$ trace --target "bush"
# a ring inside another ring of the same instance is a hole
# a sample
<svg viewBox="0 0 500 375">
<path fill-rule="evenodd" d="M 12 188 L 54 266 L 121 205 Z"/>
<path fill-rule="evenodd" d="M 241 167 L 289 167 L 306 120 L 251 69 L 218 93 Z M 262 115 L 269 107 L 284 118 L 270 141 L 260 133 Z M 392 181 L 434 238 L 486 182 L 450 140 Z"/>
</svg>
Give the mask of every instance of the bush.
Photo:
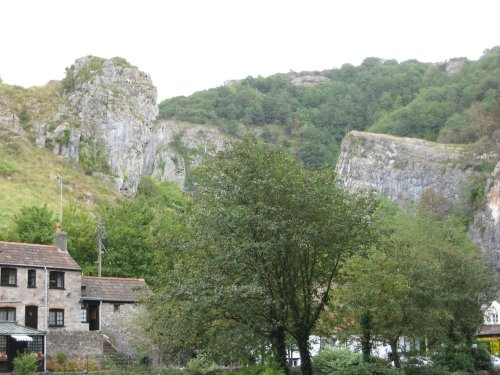
<svg viewBox="0 0 500 375">
<path fill-rule="evenodd" d="M 489 353 L 483 348 L 468 348 L 462 345 L 454 345 L 450 343 L 446 343 L 439 348 L 435 353 L 432 358 L 435 366 L 441 367 L 453 372 L 459 371 L 470 372 L 481 370 L 485 370 L 489 371 L 492 369 L 492 365 L 490 361 Z"/>
<path fill-rule="evenodd" d="M 191 359 L 186 366 L 187 373 L 190 375 L 202 375 L 213 374 L 217 372 L 220 368 L 217 364 L 205 356 L 204 355 L 200 355 L 195 358 Z"/>
<path fill-rule="evenodd" d="M 14 364 L 14 373 L 17 375 L 33 375 L 37 373 L 38 360 L 37 356 L 33 353 L 25 353 L 15 358 L 13 362 Z"/>
<path fill-rule="evenodd" d="M 400 374 L 399 370 L 388 367 L 381 363 L 367 363 L 363 362 L 362 355 L 344 350 L 324 350 L 313 358 L 313 370 L 315 375 L 381 375 Z"/>
</svg>

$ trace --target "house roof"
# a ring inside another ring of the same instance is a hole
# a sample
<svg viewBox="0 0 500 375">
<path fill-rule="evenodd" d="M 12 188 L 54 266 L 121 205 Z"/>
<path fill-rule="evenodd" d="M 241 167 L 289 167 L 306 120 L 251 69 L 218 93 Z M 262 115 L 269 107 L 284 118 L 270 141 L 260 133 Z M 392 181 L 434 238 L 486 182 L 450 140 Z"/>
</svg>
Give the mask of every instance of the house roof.
<svg viewBox="0 0 500 375">
<path fill-rule="evenodd" d="M 480 327 L 480 328 L 476 335 L 477 337 L 496 336 L 500 336 L 500 325 L 484 324 Z"/>
<path fill-rule="evenodd" d="M 32 328 L 26 327 L 18 324 L 14 322 L 0 322 L 0 335 L 32 335 L 30 336 L 37 335 L 43 335 L 45 334 L 41 331 L 36 330 Z"/>
<path fill-rule="evenodd" d="M 128 278 L 100 277 L 84 276 L 82 278 L 82 297 L 98 298 L 108 302 L 126 302 L 133 303 L 137 302 L 148 293 L 148 287 L 144 279 Z"/>
<path fill-rule="evenodd" d="M 5 242 L 0 242 L 0 265 L 24 266 L 29 267 L 45 267 L 59 269 L 74 270 L 81 271 L 80 267 L 67 251 L 62 251 L 53 245 L 42 245 L 21 243 Z"/>
</svg>

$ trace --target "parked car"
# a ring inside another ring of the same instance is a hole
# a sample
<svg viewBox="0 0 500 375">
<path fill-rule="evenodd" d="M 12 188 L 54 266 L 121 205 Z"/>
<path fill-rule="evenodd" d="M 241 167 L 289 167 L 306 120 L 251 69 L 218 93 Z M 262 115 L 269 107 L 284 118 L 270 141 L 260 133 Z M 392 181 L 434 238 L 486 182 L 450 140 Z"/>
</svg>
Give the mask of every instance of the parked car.
<svg viewBox="0 0 500 375">
<path fill-rule="evenodd" d="M 500 357 L 492 355 L 490 355 L 491 362 L 493 366 L 493 368 L 500 368 Z"/>
</svg>

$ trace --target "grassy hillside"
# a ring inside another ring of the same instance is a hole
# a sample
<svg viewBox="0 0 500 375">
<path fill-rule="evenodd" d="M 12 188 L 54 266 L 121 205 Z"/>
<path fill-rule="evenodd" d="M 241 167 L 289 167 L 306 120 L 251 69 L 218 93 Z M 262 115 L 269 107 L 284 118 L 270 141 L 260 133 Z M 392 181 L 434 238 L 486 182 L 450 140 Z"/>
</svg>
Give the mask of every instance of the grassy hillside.
<svg viewBox="0 0 500 375">
<path fill-rule="evenodd" d="M 82 170 L 73 163 L 64 160 L 56 156 L 46 149 L 39 149 L 20 137 L 0 127 L 0 232 L 4 231 L 13 215 L 24 206 L 41 205 L 46 204 L 51 211 L 59 213 L 59 182 L 50 176 L 60 175 L 64 177 L 63 204 L 72 203 L 91 210 L 97 201 L 112 201 L 118 194 L 112 186 L 103 183 L 95 178 L 84 174 Z"/>
</svg>

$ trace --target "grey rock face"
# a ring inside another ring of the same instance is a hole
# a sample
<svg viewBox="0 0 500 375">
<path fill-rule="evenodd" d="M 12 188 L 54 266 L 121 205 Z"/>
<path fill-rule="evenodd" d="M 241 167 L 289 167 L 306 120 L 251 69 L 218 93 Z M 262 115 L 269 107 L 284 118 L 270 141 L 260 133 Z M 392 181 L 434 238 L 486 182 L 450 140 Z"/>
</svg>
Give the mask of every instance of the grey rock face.
<svg viewBox="0 0 500 375">
<path fill-rule="evenodd" d="M 87 143 L 94 152 L 96 147 L 104 153 L 111 172 L 116 177 L 115 182 L 120 191 L 127 195 L 134 195 L 141 176 L 145 174 L 147 167 L 145 157 L 152 133 L 153 124 L 158 114 L 158 107 L 156 101 L 157 92 L 148 75 L 131 66 L 117 64 L 112 60 L 104 60 L 89 56 L 77 60 L 74 65 L 75 86 L 69 98 L 72 107 L 79 115 L 81 123 L 81 142 Z M 77 78 L 83 75 L 83 79 Z"/>
<path fill-rule="evenodd" d="M 173 181 L 182 189 L 186 189 L 186 182 L 189 178 L 189 172 L 190 168 L 199 164 L 205 155 L 211 155 L 226 148 L 231 139 L 223 135 L 215 128 L 202 125 L 195 125 L 186 123 L 171 121 L 161 121 L 155 129 L 150 155 L 151 175 L 162 181 L 166 180 Z"/>
<path fill-rule="evenodd" d="M 314 86 L 327 82 L 331 80 L 329 77 L 316 75 L 305 75 L 303 76 L 299 76 L 295 78 L 291 81 L 292 84 L 296 86 Z"/>
<path fill-rule="evenodd" d="M 461 184 L 474 173 L 471 169 L 464 169 L 460 160 L 465 156 L 465 151 L 459 147 L 453 147 L 417 139 L 401 138 L 379 134 L 375 134 L 352 131 L 347 135 L 342 144 L 337 169 L 339 179 L 349 190 L 354 191 L 373 190 L 387 197 L 392 201 L 418 204 L 422 193 L 431 187 L 450 201 L 455 201 L 459 198 L 461 191 Z"/>
<path fill-rule="evenodd" d="M 15 133 L 25 136 L 26 132 L 21 128 L 20 121 L 17 115 L 11 110 L 12 106 L 8 99 L 4 97 L 0 97 L 0 126 L 6 127 L 6 128 Z"/>
<path fill-rule="evenodd" d="M 494 170 L 488 179 L 485 190 L 486 196 L 486 204 L 483 210 L 478 211 L 475 216 L 474 221 L 469 228 L 469 237 L 484 253 L 490 264 L 494 265 L 496 272 L 500 274 L 500 162 L 498 162 Z"/>
<path fill-rule="evenodd" d="M 372 190 L 397 202 L 418 204 L 422 193 L 431 188 L 440 193 L 451 202 L 456 202 L 460 196 L 462 183 L 472 176 L 477 175 L 468 165 L 467 161 L 478 160 L 498 161 L 499 155 L 494 154 L 476 155 L 472 154 L 463 147 L 457 146 L 453 147 L 426 141 L 353 131 L 347 135 L 342 144 L 340 157 L 337 166 L 338 177 L 342 184 L 351 191 L 360 192 L 366 190 Z M 494 171 L 489 178 L 486 187 L 486 206 L 476 214 L 473 224 L 469 228 L 469 237 L 486 256 L 490 264 L 500 273 L 500 162 L 498 162 Z"/>
</svg>

